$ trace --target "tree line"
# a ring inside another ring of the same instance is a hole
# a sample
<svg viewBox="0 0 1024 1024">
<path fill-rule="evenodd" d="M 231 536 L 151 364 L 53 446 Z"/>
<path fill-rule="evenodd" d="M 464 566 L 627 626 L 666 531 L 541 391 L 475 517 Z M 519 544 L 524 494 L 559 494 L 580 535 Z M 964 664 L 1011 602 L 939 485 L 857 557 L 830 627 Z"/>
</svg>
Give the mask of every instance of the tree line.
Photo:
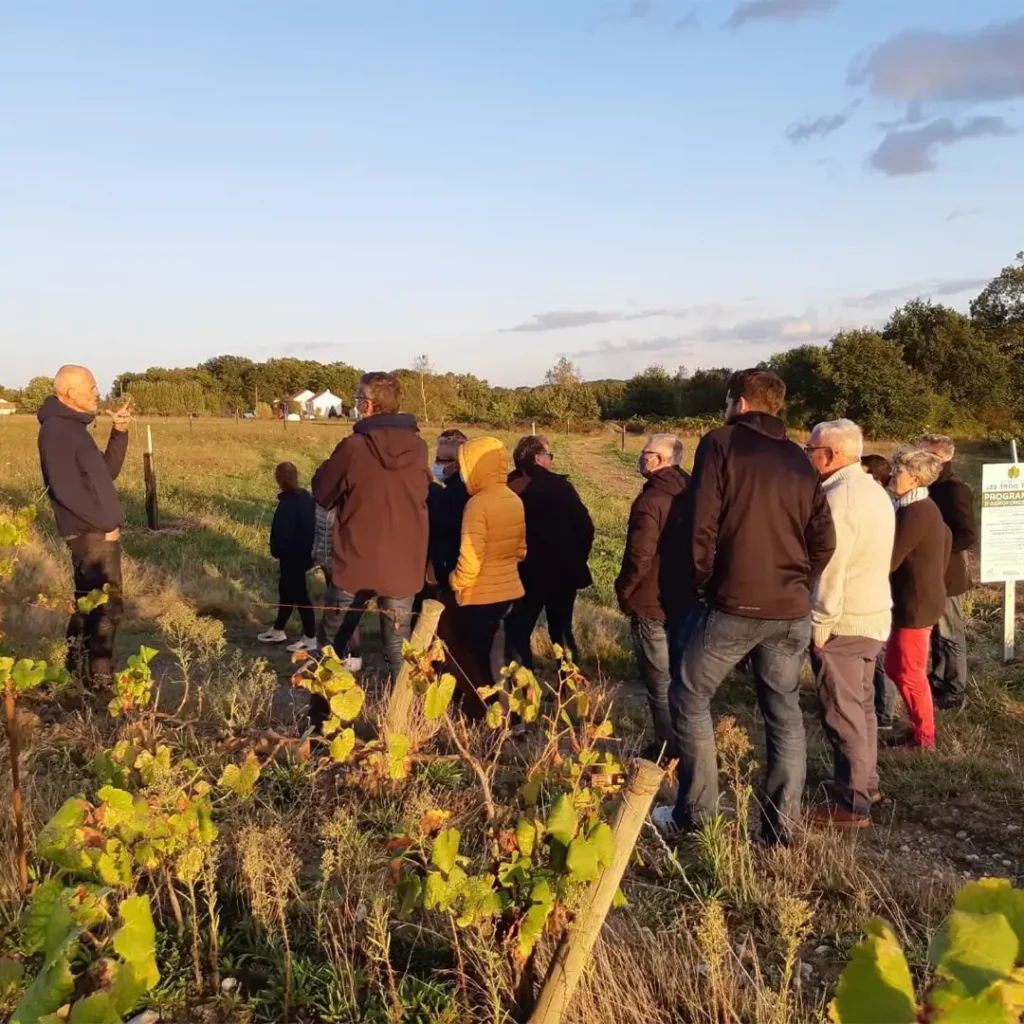
<svg viewBox="0 0 1024 1024">
<path fill-rule="evenodd" d="M 968 314 L 942 304 L 916 299 L 897 308 L 882 328 L 841 331 L 825 345 L 804 345 L 775 354 L 761 365 L 775 369 L 788 384 L 787 423 L 804 429 L 821 420 L 846 416 L 859 422 L 870 436 L 900 438 L 930 428 L 962 433 L 1019 434 L 1024 420 L 1024 255 L 1023 251 L 972 300 Z M 720 416 L 730 367 L 670 371 L 656 364 L 626 380 L 585 381 L 577 365 L 562 357 L 538 387 L 497 388 L 475 375 L 437 372 L 426 355 L 398 371 L 408 408 L 428 424 L 479 423 L 510 429 L 527 420 L 570 430 L 612 420 L 642 430 L 662 422 L 700 427 Z M 150 415 L 227 415 L 251 411 L 270 416 L 275 407 L 292 412 L 287 399 L 303 390 L 332 392 L 350 406 L 362 370 L 345 363 L 286 358 L 257 361 L 227 354 L 190 368 L 151 368 L 141 373 L 122 373 L 114 382 L 111 396 L 132 395 L 140 413 Z M 22 391 L 0 391 L 27 411 L 35 411 L 51 390 L 50 378 L 36 377 Z"/>
</svg>

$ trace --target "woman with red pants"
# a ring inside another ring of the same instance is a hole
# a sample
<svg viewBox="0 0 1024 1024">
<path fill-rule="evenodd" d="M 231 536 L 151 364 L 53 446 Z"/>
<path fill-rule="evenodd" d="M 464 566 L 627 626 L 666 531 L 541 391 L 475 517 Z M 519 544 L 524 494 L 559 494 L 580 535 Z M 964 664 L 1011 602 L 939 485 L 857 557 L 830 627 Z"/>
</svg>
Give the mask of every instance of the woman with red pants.
<svg viewBox="0 0 1024 1024">
<path fill-rule="evenodd" d="M 935 742 L 934 712 L 928 674 L 931 629 L 941 617 L 945 607 L 945 573 L 950 556 L 952 538 L 939 510 L 929 496 L 928 486 L 936 480 L 942 468 L 941 460 L 930 452 L 908 448 L 897 451 L 893 458 L 892 488 L 896 510 L 896 532 L 891 564 L 890 583 L 893 601 L 893 627 L 886 649 L 885 671 L 896 685 L 909 712 L 911 731 L 891 744 L 919 749 L 933 749 Z"/>
</svg>

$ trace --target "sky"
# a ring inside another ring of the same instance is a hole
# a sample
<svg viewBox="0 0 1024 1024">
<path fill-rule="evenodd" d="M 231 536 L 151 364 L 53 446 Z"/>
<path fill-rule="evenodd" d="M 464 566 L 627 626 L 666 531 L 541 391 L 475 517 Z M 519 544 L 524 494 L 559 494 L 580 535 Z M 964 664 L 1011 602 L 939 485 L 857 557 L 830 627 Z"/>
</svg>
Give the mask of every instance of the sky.
<svg viewBox="0 0 1024 1024">
<path fill-rule="evenodd" d="M 105 388 L 119 371 L 192 364 L 218 354 L 342 360 L 367 369 L 403 366 L 425 352 L 439 371 L 471 372 L 500 385 L 533 384 L 563 354 L 577 362 L 587 379 L 627 376 L 653 363 L 690 368 L 752 364 L 794 344 L 825 341 L 839 328 L 881 324 L 898 303 L 920 294 L 961 307 L 1024 246 L 1024 21 L 1019 0 L 327 0 L 0 1 L 0 384 L 13 388 L 70 360 L 90 365 Z"/>
</svg>

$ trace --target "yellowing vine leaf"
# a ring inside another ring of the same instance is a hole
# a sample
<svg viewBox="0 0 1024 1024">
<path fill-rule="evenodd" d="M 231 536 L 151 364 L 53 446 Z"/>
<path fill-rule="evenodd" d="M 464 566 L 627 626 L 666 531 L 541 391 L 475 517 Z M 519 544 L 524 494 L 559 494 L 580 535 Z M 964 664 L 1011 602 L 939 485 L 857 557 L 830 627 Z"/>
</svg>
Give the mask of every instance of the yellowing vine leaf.
<svg viewBox="0 0 1024 1024">
<path fill-rule="evenodd" d="M 456 683 L 455 675 L 445 673 L 435 682 L 431 682 L 427 688 L 424 707 L 424 714 L 427 720 L 436 720 L 442 717 L 448 709 L 455 691 Z"/>
<path fill-rule="evenodd" d="M 829 1007 L 829 1019 L 835 1024 L 860 1024 L 871 1021 L 884 1021 L 890 1024 L 914 1024 L 918 1019 L 916 1002 L 909 967 L 896 938 L 884 922 L 876 920 L 867 923 L 866 938 L 852 950 L 851 960 L 840 977 L 835 997 Z"/>
<path fill-rule="evenodd" d="M 335 763 L 344 763 L 351 755 L 355 747 L 356 737 L 353 728 L 346 728 L 337 734 L 332 741 L 329 748 L 329 755 Z"/>
<path fill-rule="evenodd" d="M 404 779 L 408 773 L 408 756 L 410 745 L 409 738 L 403 734 L 392 734 L 388 739 L 388 760 L 389 776 L 394 780 Z"/>
<path fill-rule="evenodd" d="M 227 765 L 218 781 L 218 785 L 229 790 L 244 799 L 251 797 L 261 774 L 261 765 L 254 751 L 250 750 L 241 766 L 233 764 Z"/>
</svg>

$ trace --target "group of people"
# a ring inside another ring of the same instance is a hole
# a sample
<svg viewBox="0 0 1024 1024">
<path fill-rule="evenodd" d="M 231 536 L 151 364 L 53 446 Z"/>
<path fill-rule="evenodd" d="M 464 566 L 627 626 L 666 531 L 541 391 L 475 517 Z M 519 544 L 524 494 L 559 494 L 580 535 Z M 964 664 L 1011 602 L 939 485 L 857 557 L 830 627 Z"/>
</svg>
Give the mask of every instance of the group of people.
<svg viewBox="0 0 1024 1024">
<path fill-rule="evenodd" d="M 718 777 L 711 700 L 736 666 L 749 665 L 768 736 L 761 837 L 767 843 L 788 843 L 799 820 L 806 773 L 806 742 L 799 698 L 801 667 L 809 654 L 834 763 L 830 798 L 811 815 L 842 827 L 865 828 L 879 796 L 877 749 L 879 730 L 890 744 L 928 751 L 935 743 L 934 706 L 954 708 L 964 699 L 967 670 L 962 600 L 970 582 L 964 553 L 978 540 L 973 494 L 952 472 L 953 441 L 934 434 L 892 456 L 864 455 L 860 427 L 845 419 L 818 424 L 803 448 L 788 439 L 781 417 L 786 384 L 771 370 L 737 371 L 728 382 L 724 425 L 700 439 L 691 475 L 683 471 L 684 444 L 675 434 L 655 434 L 645 443 L 637 466 L 646 483 L 631 507 L 616 595 L 631 625 L 635 654 L 649 697 L 654 737 L 645 755 L 678 760 L 679 794 L 675 807 L 656 808 L 653 819 L 663 828 L 688 829 L 718 811 Z M 510 458 L 501 440 L 446 429 L 438 439 L 432 467 L 414 416 L 401 412 L 401 384 L 388 372 L 363 375 L 355 397 L 357 423 L 302 489 L 295 466 L 284 462 L 275 470 L 280 496 L 270 535 L 271 553 L 281 564 L 278 620 L 259 639 L 283 644 L 288 618 L 298 609 L 304 634 L 290 649 L 313 650 L 326 641 L 358 669 L 358 623 L 371 601 L 379 611 L 385 656 L 391 675 L 397 674 L 419 605 L 426 596 L 444 604 L 440 627 L 464 714 L 479 718 L 487 708 L 479 693 L 505 661 L 533 668 L 532 636 L 543 612 L 552 642 L 578 657 L 572 622 L 577 593 L 592 584 L 588 563 L 594 539 L 594 523 L 571 482 L 554 471 L 554 455 L 545 437 L 524 436 Z M 110 674 L 114 634 L 121 611 L 119 531 L 125 520 L 113 486 L 127 448 L 128 407 L 117 410 L 105 453 L 86 431 L 99 406 L 95 379 L 82 367 L 63 367 L 40 414 L 40 460 L 59 529 L 71 551 L 77 596 L 106 586 L 110 599 L 69 623 L 69 665 L 100 686 Z M 306 581 L 311 566 L 322 565 L 328 586 L 318 632 Z M 896 733 L 893 714 L 897 691 L 908 709 L 909 729 Z M 326 718 L 327 708 L 314 700 L 309 713 L 314 726 Z"/>
<path fill-rule="evenodd" d="M 445 606 L 438 629 L 448 652 L 464 714 L 480 718 L 487 710 L 477 691 L 494 680 L 496 666 L 509 660 L 533 668 L 532 637 L 541 614 L 546 613 L 551 640 L 576 655 L 573 616 L 577 592 L 592 583 L 587 566 L 595 532 L 591 517 L 569 480 L 553 472 L 553 455 L 544 437 L 524 437 L 515 449 L 511 473 L 506 447 L 492 436 L 469 440 L 461 430 L 445 430 L 438 439 L 432 468 L 414 416 L 402 413 L 399 380 L 387 373 L 369 373 L 360 380 L 355 400 L 358 417 L 353 430 L 312 476 L 312 493 L 299 488 L 294 465 L 284 462 L 275 471 L 281 492 L 271 531 L 271 554 L 281 562 L 279 618 L 259 639 L 275 643 L 287 640 L 284 628 L 294 609 L 301 611 L 304 635 L 290 649 L 313 650 L 325 641 L 350 658 L 358 658 L 351 645 L 363 612 L 374 601 L 380 613 L 384 653 L 392 676 L 399 671 L 403 643 L 410 638 L 413 618 L 424 598 L 434 598 Z M 317 521 L 333 519 L 324 614 L 317 634 L 305 574 L 317 560 Z M 310 710 L 314 726 L 323 721 L 326 709 L 316 701 Z"/>
</svg>

